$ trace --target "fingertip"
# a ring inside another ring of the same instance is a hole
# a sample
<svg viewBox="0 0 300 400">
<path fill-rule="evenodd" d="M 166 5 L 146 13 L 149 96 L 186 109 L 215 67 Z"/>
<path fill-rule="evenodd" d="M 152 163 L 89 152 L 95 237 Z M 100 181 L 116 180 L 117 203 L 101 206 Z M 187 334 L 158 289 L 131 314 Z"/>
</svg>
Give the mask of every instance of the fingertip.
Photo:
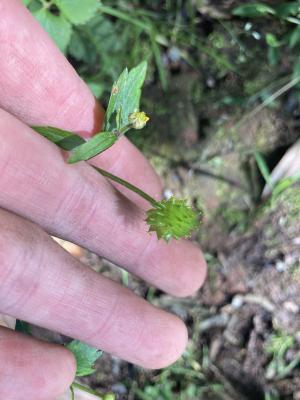
<svg viewBox="0 0 300 400">
<path fill-rule="evenodd" d="M 148 350 L 152 349 L 145 358 L 139 363 L 143 368 L 150 369 L 162 369 L 172 364 L 178 360 L 184 352 L 187 345 L 188 337 L 188 333 L 187 328 L 183 321 L 176 316 L 165 313 L 165 325 L 153 326 L 148 328 L 148 334 L 144 339 L 145 341 L 144 346 L 148 346 Z"/>
<path fill-rule="evenodd" d="M 198 290 L 202 287 L 206 279 L 207 273 L 207 265 L 205 259 L 201 250 L 196 246 L 190 242 L 184 241 L 185 251 L 186 257 L 183 265 L 182 266 L 182 272 L 181 277 L 178 281 L 179 285 L 174 290 L 172 294 L 178 297 L 183 297 L 192 296 L 196 294 Z"/>
<path fill-rule="evenodd" d="M 185 324 L 182 320 L 175 316 L 173 316 L 173 326 L 169 330 L 166 339 L 172 344 L 171 348 L 173 349 L 169 353 L 165 353 L 164 357 L 162 357 L 158 364 L 155 368 L 164 368 L 176 362 L 182 355 L 186 348 L 188 340 L 188 332 L 187 328 Z"/>
<path fill-rule="evenodd" d="M 60 347 L 61 358 L 64 369 L 65 376 L 64 377 L 65 385 L 67 385 L 67 388 L 71 385 L 74 380 L 76 373 L 77 367 L 77 363 L 74 354 L 66 348 L 62 346 L 58 346 Z"/>
<path fill-rule="evenodd" d="M 45 362 L 45 365 L 47 369 L 48 381 L 47 387 L 45 391 L 48 395 L 51 394 L 53 398 L 57 398 L 67 391 L 70 387 L 75 377 L 77 367 L 75 358 L 73 354 L 63 346 L 50 344 L 49 345 Z"/>
<path fill-rule="evenodd" d="M 10 330 L 5 328 L 0 328 L 0 353 L 1 361 L 0 373 L 1 377 L 0 384 L 0 399 L 14 398 L 16 400 L 26 399 L 45 400 L 51 398 L 55 399 L 67 391 L 73 381 L 76 370 L 76 363 L 73 355 L 62 346 L 43 342 Z"/>
<path fill-rule="evenodd" d="M 179 298 L 194 295 L 204 283 L 206 277 L 207 269 L 206 263 L 203 254 L 199 248 L 191 242 L 184 240 L 175 241 L 167 244 L 162 242 L 153 240 L 148 246 L 140 260 L 141 266 L 148 266 L 144 268 L 139 267 L 137 274 L 155 286 L 168 293 Z"/>
</svg>

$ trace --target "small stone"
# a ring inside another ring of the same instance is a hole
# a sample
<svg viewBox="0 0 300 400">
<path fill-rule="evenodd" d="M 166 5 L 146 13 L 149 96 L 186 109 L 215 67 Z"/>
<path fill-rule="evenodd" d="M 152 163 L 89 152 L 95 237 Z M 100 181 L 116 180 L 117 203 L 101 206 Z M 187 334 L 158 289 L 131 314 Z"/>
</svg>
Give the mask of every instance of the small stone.
<svg viewBox="0 0 300 400">
<path fill-rule="evenodd" d="M 164 198 L 169 199 L 173 196 L 174 196 L 174 192 L 173 194 L 172 190 L 168 189 L 165 189 L 163 192 L 163 194 Z"/>
<path fill-rule="evenodd" d="M 122 383 L 115 383 L 117 384 L 113 384 L 111 388 L 113 392 L 123 395 L 127 394 L 127 390 L 126 386 Z"/>
<path fill-rule="evenodd" d="M 294 393 L 293 396 L 293 400 L 300 400 L 300 391 L 298 391 Z"/>
<path fill-rule="evenodd" d="M 244 301 L 243 296 L 239 295 L 237 295 L 233 297 L 231 304 L 233 308 L 237 309 L 241 308 L 241 307 L 244 303 Z"/>
<path fill-rule="evenodd" d="M 299 311 L 299 306 L 295 303 L 291 301 L 285 301 L 283 304 L 284 308 L 288 311 L 294 314 L 297 314 Z"/>
<path fill-rule="evenodd" d="M 276 270 L 279 272 L 284 272 L 286 269 L 286 263 L 280 260 L 281 261 L 277 261 L 276 264 Z"/>
</svg>

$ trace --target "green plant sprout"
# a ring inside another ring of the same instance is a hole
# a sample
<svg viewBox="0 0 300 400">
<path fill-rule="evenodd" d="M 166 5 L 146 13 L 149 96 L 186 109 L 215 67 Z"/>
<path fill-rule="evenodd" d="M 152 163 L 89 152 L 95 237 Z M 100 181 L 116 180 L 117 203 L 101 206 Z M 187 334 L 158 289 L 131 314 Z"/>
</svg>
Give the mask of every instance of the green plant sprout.
<svg viewBox="0 0 300 400">
<path fill-rule="evenodd" d="M 282 379 L 289 375 L 300 363 L 300 351 L 294 356 L 293 360 L 288 363 L 285 358 L 287 351 L 295 345 L 295 340 L 293 336 L 283 332 L 278 331 L 269 337 L 266 348 L 266 351 L 272 358 L 267 367 L 266 376 L 269 379 L 275 379 L 277 380 Z"/>
<path fill-rule="evenodd" d="M 139 111 L 141 91 L 146 75 L 147 65 L 145 61 L 129 71 L 127 67 L 113 85 L 104 121 L 104 130 L 96 134 L 87 141 L 72 132 L 49 126 L 32 126 L 35 131 L 61 148 L 70 152 L 68 163 L 71 164 L 88 160 L 103 152 L 109 148 L 130 129 L 140 130 L 146 125 L 149 119 L 145 112 Z M 193 230 L 198 229 L 200 219 L 198 214 L 188 205 L 187 201 L 173 197 L 159 201 L 132 184 L 100 168 L 93 166 L 96 171 L 105 177 L 123 186 L 137 194 L 150 203 L 152 207 L 146 213 L 146 221 L 149 227 L 149 232 L 155 232 L 158 239 L 164 239 L 167 243 L 172 239 L 189 238 Z M 76 378 L 89 375 L 95 371 L 94 366 L 95 361 L 101 356 L 101 352 L 77 340 L 74 340 L 66 346 L 74 355 L 77 363 Z M 103 400 L 114 400 L 114 394 L 103 395 L 74 381 L 70 388 L 72 400 L 75 399 L 75 389 L 83 390 L 96 396 Z M 27 325 L 20 321 L 17 325 L 28 333 Z"/>
</svg>

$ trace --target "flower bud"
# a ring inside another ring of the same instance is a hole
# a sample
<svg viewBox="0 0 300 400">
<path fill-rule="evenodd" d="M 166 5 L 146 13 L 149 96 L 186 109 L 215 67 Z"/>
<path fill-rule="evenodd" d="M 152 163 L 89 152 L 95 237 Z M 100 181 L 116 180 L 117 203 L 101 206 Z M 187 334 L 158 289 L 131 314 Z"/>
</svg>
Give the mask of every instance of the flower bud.
<svg viewBox="0 0 300 400">
<path fill-rule="evenodd" d="M 142 129 L 146 125 L 149 118 L 145 113 L 146 112 L 140 112 L 136 111 L 136 112 L 131 113 L 128 118 L 129 122 L 134 129 Z"/>
</svg>

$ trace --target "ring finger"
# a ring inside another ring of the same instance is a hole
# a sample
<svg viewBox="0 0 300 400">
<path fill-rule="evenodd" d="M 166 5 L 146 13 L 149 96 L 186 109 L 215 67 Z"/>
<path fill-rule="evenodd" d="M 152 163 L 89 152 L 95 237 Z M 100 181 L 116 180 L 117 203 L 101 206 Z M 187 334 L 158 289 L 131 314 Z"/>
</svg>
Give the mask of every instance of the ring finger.
<svg viewBox="0 0 300 400">
<path fill-rule="evenodd" d="M 139 298 L 127 289 L 86 267 L 66 252 L 36 225 L 6 211 L 0 209 L 0 219 L 1 223 L 0 234 L 0 311 L 6 314 L 84 341 L 94 346 L 133 363 L 149 368 L 158 368 L 166 366 L 177 359 L 185 347 L 187 336 L 185 325 L 176 317 L 152 306 L 144 300 Z"/>
</svg>

